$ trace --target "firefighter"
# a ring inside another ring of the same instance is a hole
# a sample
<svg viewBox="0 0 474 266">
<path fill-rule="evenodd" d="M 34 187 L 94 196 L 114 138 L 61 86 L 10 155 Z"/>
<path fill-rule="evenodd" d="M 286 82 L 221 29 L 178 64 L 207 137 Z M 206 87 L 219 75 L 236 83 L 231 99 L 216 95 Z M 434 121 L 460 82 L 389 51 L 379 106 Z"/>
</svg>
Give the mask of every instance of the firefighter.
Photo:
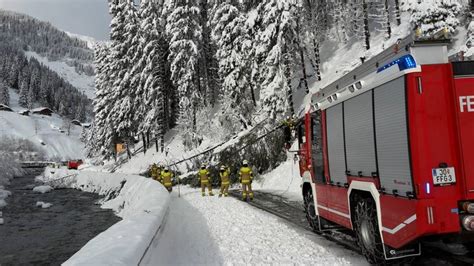
<svg viewBox="0 0 474 266">
<path fill-rule="evenodd" d="M 202 164 L 202 165 L 199 171 L 198 172 L 198 176 L 200 180 L 202 193 L 202 196 L 205 196 L 205 190 L 207 186 L 208 190 L 209 196 L 213 196 L 212 187 L 211 182 L 210 173 L 206 168 L 206 164 Z"/>
<path fill-rule="evenodd" d="M 225 167 L 226 166 L 222 165 L 219 172 L 221 183 L 221 188 L 220 190 L 219 197 L 222 197 L 223 194 L 226 198 L 228 195 L 228 191 L 230 183 L 230 169 Z"/>
<path fill-rule="evenodd" d="M 159 181 L 159 170 L 156 164 L 157 163 L 153 163 L 151 167 L 150 166 L 149 174 L 152 179 Z"/>
<path fill-rule="evenodd" d="M 169 169 L 168 167 L 164 167 L 164 169 L 161 173 L 161 178 L 160 178 L 162 183 L 169 192 L 173 191 L 172 190 L 172 182 L 173 174 Z"/>
<path fill-rule="evenodd" d="M 253 176 L 252 169 L 250 168 L 247 160 L 244 160 L 239 172 L 239 180 L 242 186 L 242 200 L 246 201 L 248 199 L 253 200 L 253 196 L 252 185 Z"/>
</svg>

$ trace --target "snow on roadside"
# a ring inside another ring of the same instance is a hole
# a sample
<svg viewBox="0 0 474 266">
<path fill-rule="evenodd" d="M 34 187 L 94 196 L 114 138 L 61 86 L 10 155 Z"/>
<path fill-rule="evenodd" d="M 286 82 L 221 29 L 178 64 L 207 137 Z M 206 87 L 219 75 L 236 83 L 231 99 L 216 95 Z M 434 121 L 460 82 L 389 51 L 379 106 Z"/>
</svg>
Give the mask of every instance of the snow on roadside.
<svg viewBox="0 0 474 266">
<path fill-rule="evenodd" d="M 281 163 L 279 166 L 267 173 L 262 175 L 259 179 L 255 181 L 253 185 L 253 189 L 258 191 L 259 190 L 267 192 L 284 197 L 292 201 L 302 201 L 301 190 L 301 181 L 302 181 L 299 170 L 299 162 L 294 160 L 295 153 L 287 152 L 287 160 Z M 298 150 L 298 143 L 296 140 L 291 146 L 290 150 Z"/>
<path fill-rule="evenodd" d="M 64 169 L 46 168 L 43 178 L 39 179 L 54 186 L 61 187 L 65 186 L 88 192 L 97 193 L 104 196 L 102 207 L 113 209 L 123 220 L 117 223 L 91 240 L 68 260 L 63 265 L 137 265 L 145 251 L 164 219 L 169 203 L 169 193 L 159 182 L 139 176 L 126 174 L 115 174 L 87 171 L 71 171 Z"/>
<path fill-rule="evenodd" d="M 47 185 L 43 185 L 41 186 L 37 186 L 33 188 L 33 190 L 34 192 L 44 194 L 49 192 L 53 190 L 53 188 L 51 186 Z"/>
<path fill-rule="evenodd" d="M 142 264 L 147 265 L 188 265 L 192 264 L 215 265 L 331 265 L 368 265 L 363 257 L 347 250 L 317 235 L 293 227 L 277 217 L 254 208 L 247 204 L 232 198 L 202 197 L 197 189 L 182 187 L 180 199 L 173 191 L 168 221 L 159 235 L 154 241 Z"/>
</svg>

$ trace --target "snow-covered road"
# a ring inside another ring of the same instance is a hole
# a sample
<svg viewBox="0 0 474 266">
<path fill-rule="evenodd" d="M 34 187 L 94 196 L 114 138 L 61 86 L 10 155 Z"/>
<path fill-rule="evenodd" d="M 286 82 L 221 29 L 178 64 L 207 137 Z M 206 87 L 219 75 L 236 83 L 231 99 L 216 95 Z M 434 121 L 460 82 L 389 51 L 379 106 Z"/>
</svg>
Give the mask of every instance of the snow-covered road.
<svg viewBox="0 0 474 266">
<path fill-rule="evenodd" d="M 187 265 L 204 264 L 208 265 L 237 264 L 272 264 L 325 265 L 367 265 L 364 258 L 325 239 L 309 232 L 297 228 L 293 228 L 284 221 L 270 214 L 254 208 L 246 203 L 237 200 L 233 198 L 201 197 L 200 191 L 189 188 L 182 188 L 180 199 L 175 190 L 172 194 L 170 209 L 166 222 L 154 240 L 149 250 L 142 261 L 143 265 Z"/>
</svg>

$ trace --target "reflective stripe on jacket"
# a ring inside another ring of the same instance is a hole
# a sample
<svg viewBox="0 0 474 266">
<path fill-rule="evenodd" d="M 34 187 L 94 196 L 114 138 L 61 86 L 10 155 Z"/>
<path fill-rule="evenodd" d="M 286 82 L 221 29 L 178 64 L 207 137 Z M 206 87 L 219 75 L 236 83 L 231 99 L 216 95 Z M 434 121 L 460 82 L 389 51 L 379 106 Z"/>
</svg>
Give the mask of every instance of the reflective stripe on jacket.
<svg viewBox="0 0 474 266">
<path fill-rule="evenodd" d="M 239 175 L 240 173 L 241 183 L 244 184 L 249 184 L 252 180 L 252 171 L 250 167 L 241 167 Z"/>
<path fill-rule="evenodd" d="M 226 171 L 220 171 L 219 175 L 220 175 L 221 180 L 221 184 L 224 185 L 228 185 L 230 184 L 229 175 L 229 170 L 224 170 Z"/>
<path fill-rule="evenodd" d="M 164 186 L 168 187 L 172 186 L 172 181 L 173 173 L 169 171 L 168 172 L 162 171 L 161 174 L 161 179 Z"/>
<path fill-rule="evenodd" d="M 209 177 L 209 171 L 206 169 L 200 169 L 198 173 L 198 177 L 200 178 L 201 183 L 208 183 L 210 178 Z"/>
</svg>

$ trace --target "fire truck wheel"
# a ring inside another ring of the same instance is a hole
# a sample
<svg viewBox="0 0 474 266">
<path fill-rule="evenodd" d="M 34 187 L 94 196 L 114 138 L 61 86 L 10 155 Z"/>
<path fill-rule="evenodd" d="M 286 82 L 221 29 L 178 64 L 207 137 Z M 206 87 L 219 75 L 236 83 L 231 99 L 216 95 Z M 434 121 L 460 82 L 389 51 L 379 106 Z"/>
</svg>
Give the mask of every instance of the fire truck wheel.
<svg viewBox="0 0 474 266">
<path fill-rule="evenodd" d="M 309 223 L 314 232 L 318 232 L 320 231 L 318 217 L 316 214 L 315 206 L 314 201 L 313 195 L 311 189 L 309 189 L 306 193 L 304 197 L 304 203 L 306 216 Z"/>
<path fill-rule="evenodd" d="M 359 245 L 363 254 L 371 264 L 383 264 L 385 261 L 383 250 L 383 243 L 382 243 L 378 227 L 377 215 L 376 208 L 374 201 L 370 198 L 359 198 L 356 204 L 355 209 L 355 213 L 354 222 L 358 245 Z"/>
</svg>

